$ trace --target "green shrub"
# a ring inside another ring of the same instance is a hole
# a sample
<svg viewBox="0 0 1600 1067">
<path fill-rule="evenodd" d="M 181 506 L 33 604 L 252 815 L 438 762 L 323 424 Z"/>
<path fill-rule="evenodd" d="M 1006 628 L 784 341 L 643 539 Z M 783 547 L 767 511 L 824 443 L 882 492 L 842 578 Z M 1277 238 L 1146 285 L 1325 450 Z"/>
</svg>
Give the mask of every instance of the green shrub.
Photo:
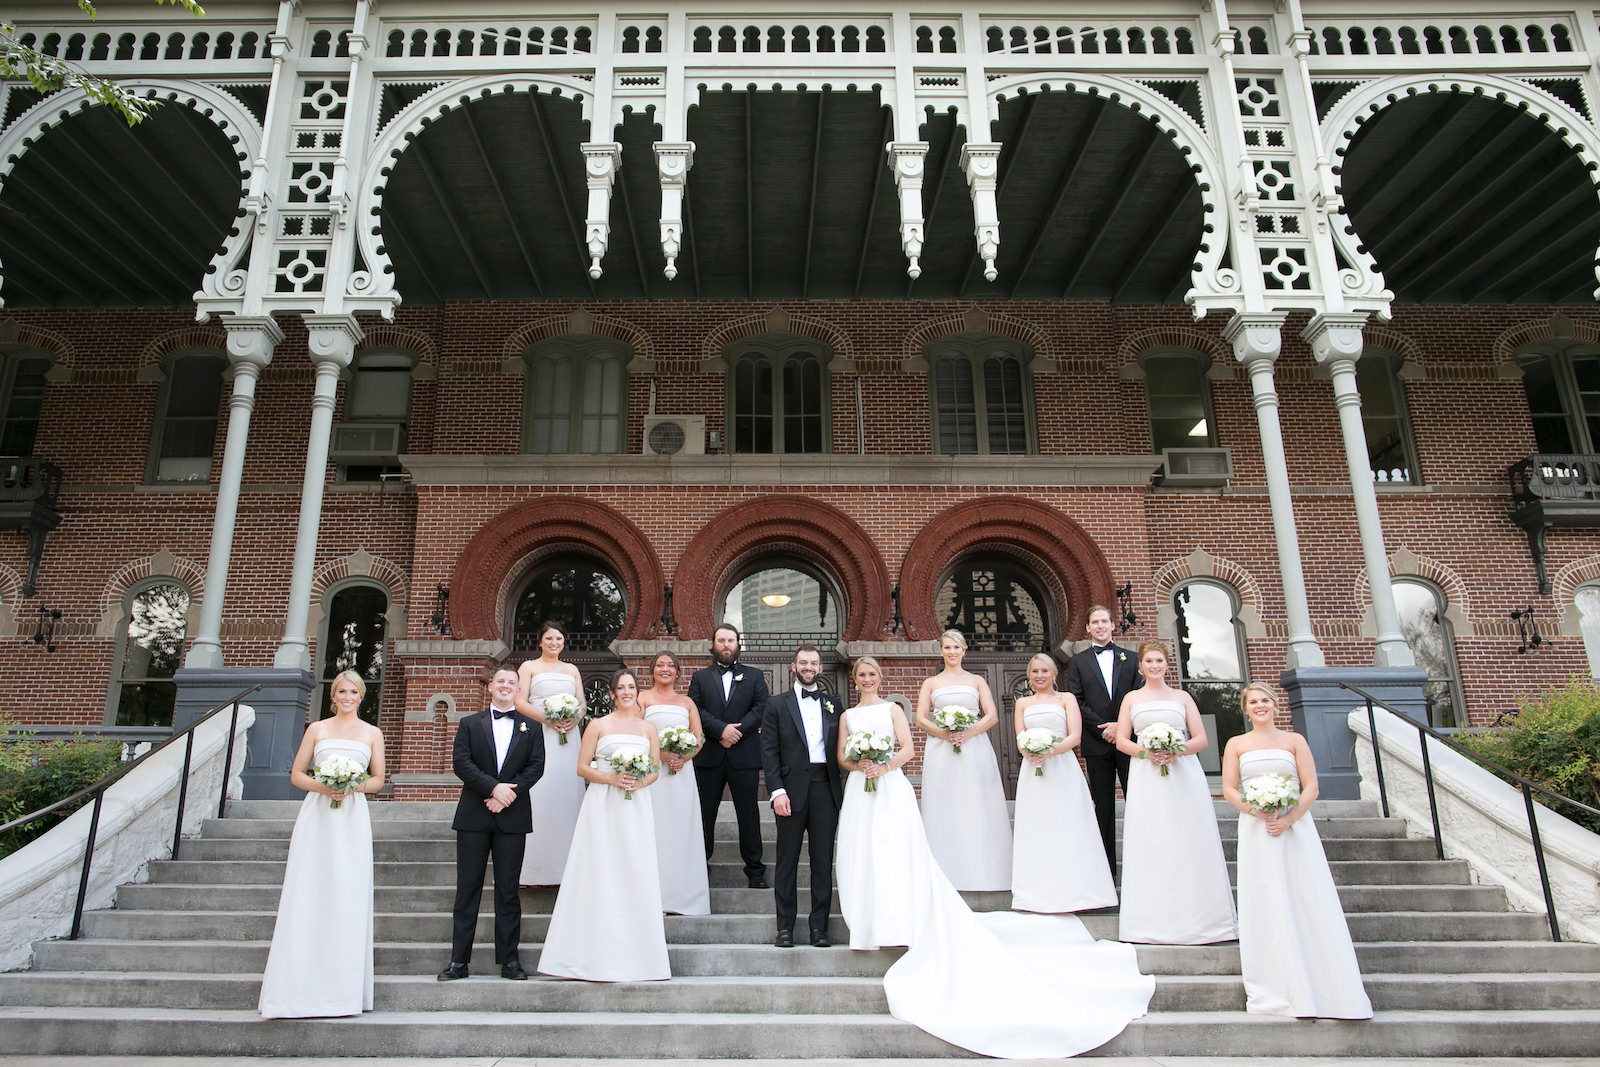
<svg viewBox="0 0 1600 1067">
<path fill-rule="evenodd" d="M 1600 687 L 1590 678 L 1573 677 L 1566 686 L 1552 687 L 1537 698 L 1521 701 L 1517 712 L 1492 730 L 1472 735 L 1457 734 L 1456 741 L 1558 794 L 1600 809 Z M 1600 819 L 1566 805 L 1550 802 L 1549 807 L 1599 833 Z"/>
<path fill-rule="evenodd" d="M 70 741 L 44 742 L 34 740 L 32 732 L 16 728 L 5 714 L 0 711 L 0 823 L 5 823 L 51 804 L 98 781 L 120 765 L 121 744 L 114 740 L 92 740 L 79 737 Z M 0 857 L 10 854 L 69 816 L 83 801 L 0 835 Z"/>
</svg>

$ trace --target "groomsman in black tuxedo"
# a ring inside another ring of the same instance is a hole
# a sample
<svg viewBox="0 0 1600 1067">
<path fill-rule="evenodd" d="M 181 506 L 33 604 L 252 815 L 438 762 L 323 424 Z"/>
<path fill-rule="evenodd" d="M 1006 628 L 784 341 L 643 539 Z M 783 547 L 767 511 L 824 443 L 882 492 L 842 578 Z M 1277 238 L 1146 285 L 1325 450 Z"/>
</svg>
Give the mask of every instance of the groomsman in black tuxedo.
<svg viewBox="0 0 1600 1067">
<path fill-rule="evenodd" d="M 1066 688 L 1079 703 L 1083 724 L 1082 750 L 1087 770 L 1087 778 L 1107 856 L 1113 873 L 1117 868 L 1115 845 L 1115 787 L 1119 779 L 1126 794 L 1130 758 L 1116 749 L 1114 740 L 1118 715 L 1124 696 L 1143 685 L 1134 653 L 1112 643 L 1113 625 L 1109 608 L 1095 604 L 1089 611 L 1086 623 L 1092 646 L 1069 659 Z"/>
<path fill-rule="evenodd" d="M 738 629 L 724 622 L 714 629 L 711 650 L 714 664 L 693 674 L 686 694 L 698 709 L 706 742 L 693 759 L 702 812 L 706 857 L 709 862 L 714 849 L 715 822 L 725 787 L 730 791 L 738 826 L 739 851 L 750 888 L 769 889 L 763 857 L 757 793 L 762 759 L 759 733 L 769 691 L 763 671 L 738 663 L 741 641 Z"/>
<path fill-rule="evenodd" d="M 803 836 L 808 842 L 811 871 L 810 945 L 829 948 L 828 919 L 831 909 L 833 860 L 838 819 L 843 797 L 839 767 L 835 758 L 841 708 L 816 685 L 821 669 L 820 651 L 814 646 L 802 645 L 796 652 L 792 666 L 794 681 L 787 691 L 774 695 L 767 703 L 761 731 L 764 768 L 777 825 L 775 891 L 777 917 L 776 947 L 792 949 L 797 907 L 797 877 Z"/>
<path fill-rule="evenodd" d="M 460 720 L 454 742 L 452 766 L 463 785 L 452 827 L 457 832 L 457 890 L 454 908 L 451 964 L 436 977 L 442 982 L 467 977 L 487 865 L 491 858 L 494 866 L 495 956 L 503 977 L 520 981 L 528 978 L 518 959 L 521 924 L 519 880 L 527 835 L 533 830 L 528 790 L 540 779 L 544 765 L 544 736 L 538 723 L 515 712 L 514 701 L 519 683 L 516 671 L 505 666 L 495 672 L 489 684 L 490 708 Z"/>
</svg>

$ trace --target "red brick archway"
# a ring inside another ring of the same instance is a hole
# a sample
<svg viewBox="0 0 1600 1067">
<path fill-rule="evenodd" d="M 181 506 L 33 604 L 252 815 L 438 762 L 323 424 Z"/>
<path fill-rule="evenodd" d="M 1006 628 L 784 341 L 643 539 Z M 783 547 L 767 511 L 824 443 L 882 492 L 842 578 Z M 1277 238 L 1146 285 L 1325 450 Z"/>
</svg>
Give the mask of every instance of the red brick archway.
<svg viewBox="0 0 1600 1067">
<path fill-rule="evenodd" d="M 620 637 L 624 639 L 646 638 L 662 612 L 664 577 L 660 562 L 646 538 L 629 520 L 605 505 L 580 497 L 549 495 L 526 500 L 489 519 L 462 550 L 451 583 L 451 616 L 456 636 L 467 639 L 500 640 L 507 592 L 535 561 L 565 550 L 594 555 L 613 566 L 624 586 L 629 612 Z"/>
<path fill-rule="evenodd" d="M 871 640 L 892 615 L 889 575 L 875 544 L 854 520 L 835 507 L 801 495 L 774 495 L 740 502 L 712 518 L 686 547 L 678 563 L 674 588 L 675 611 L 683 637 L 709 637 L 715 624 L 717 588 L 730 569 L 753 556 L 790 553 L 823 568 L 839 580 L 846 609 L 841 628 L 842 640 Z"/>
<path fill-rule="evenodd" d="M 1062 513 L 1038 502 L 1017 496 L 980 497 L 954 506 L 932 518 L 911 544 L 901 570 L 901 606 L 911 637 L 928 640 L 941 632 L 934 605 L 940 583 L 954 564 L 982 550 L 1016 557 L 1031 566 L 1058 602 L 1053 608 L 1063 632 L 1059 639 L 1075 639 L 1082 635 L 1082 612 L 1091 603 L 1111 603 L 1116 585 L 1104 556 L 1084 529 Z M 1064 617 L 1069 607 L 1074 617 Z"/>
</svg>

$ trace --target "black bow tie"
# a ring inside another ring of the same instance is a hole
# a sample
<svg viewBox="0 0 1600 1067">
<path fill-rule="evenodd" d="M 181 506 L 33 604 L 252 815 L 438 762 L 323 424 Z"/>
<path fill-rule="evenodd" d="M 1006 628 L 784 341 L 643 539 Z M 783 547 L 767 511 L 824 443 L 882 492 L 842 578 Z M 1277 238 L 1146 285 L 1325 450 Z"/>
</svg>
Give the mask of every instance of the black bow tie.
<svg viewBox="0 0 1600 1067">
<path fill-rule="evenodd" d="M 716 665 L 718 670 L 724 673 L 732 672 L 735 668 L 736 664 L 723 664 L 719 662 Z"/>
<path fill-rule="evenodd" d="M 1102 646 L 1095 646 L 1093 650 L 1096 655 L 1108 652 L 1113 651 L 1115 646 L 1110 644 Z"/>
<path fill-rule="evenodd" d="M 493 720 L 497 721 L 504 718 L 507 718 L 516 714 L 515 710 L 503 711 L 491 708 L 492 716 Z"/>
<path fill-rule="evenodd" d="M 802 689 L 800 691 L 801 698 L 806 699 L 816 699 L 820 700 L 820 689 Z"/>
</svg>

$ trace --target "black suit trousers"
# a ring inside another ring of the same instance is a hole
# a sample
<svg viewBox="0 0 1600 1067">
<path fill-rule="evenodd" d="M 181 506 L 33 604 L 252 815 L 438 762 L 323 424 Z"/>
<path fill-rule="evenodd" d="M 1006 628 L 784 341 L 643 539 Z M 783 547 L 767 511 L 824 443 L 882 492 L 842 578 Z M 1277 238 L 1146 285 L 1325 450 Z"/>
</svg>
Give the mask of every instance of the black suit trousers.
<svg viewBox="0 0 1600 1067">
<path fill-rule="evenodd" d="M 1117 871 L 1115 825 L 1115 789 L 1119 780 L 1126 795 L 1130 756 L 1110 746 L 1096 746 L 1095 752 L 1084 746 L 1084 756 L 1089 790 L 1095 807 L 1097 821 L 1110 867 L 1113 872 Z"/>
<path fill-rule="evenodd" d="M 492 831 L 457 831 L 457 891 L 454 908 L 451 963 L 470 963 L 487 864 L 492 860 L 494 870 L 495 962 L 502 965 L 518 956 L 521 928 L 521 906 L 518 892 L 527 834 Z"/>
<path fill-rule="evenodd" d="M 726 757 L 720 763 L 709 766 L 695 763 L 695 771 L 701 806 L 706 857 L 709 862 L 713 854 L 715 842 L 715 826 L 725 786 L 731 794 L 738 828 L 739 851 L 746 876 L 752 878 L 765 875 L 758 801 L 759 767 L 742 768 L 733 766 Z"/>
<path fill-rule="evenodd" d="M 838 816 L 830 783 L 825 777 L 815 776 L 799 787 L 808 789 L 804 808 L 799 808 L 796 797 L 790 796 L 792 816 L 777 818 L 777 851 L 774 886 L 778 931 L 793 931 L 797 913 L 797 876 L 803 836 L 808 843 L 811 872 L 811 909 L 809 917 L 809 930 L 812 937 L 826 933 L 831 909 L 833 864 Z"/>
</svg>

